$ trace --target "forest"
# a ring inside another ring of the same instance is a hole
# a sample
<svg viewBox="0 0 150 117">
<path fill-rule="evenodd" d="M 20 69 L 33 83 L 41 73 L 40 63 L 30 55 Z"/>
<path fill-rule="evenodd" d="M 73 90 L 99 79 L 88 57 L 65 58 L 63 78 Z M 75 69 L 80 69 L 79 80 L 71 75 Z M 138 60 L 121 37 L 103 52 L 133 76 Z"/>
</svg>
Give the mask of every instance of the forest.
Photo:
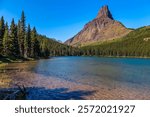
<svg viewBox="0 0 150 117">
<path fill-rule="evenodd" d="M 23 10 L 21 16 L 21 17 L 17 24 L 15 22 L 13 18 L 9 27 L 7 21 L 6 23 L 4 17 L 2 16 L 0 20 L 0 57 L 1 59 L 6 57 L 11 58 L 22 58 L 26 59 L 31 58 L 37 58 L 53 56 L 66 56 L 79 55 L 80 52 L 78 48 L 74 48 L 63 44 L 55 40 L 42 35 L 37 32 L 35 27 L 32 28 L 32 30 L 29 23 L 26 27 L 26 18 L 24 12 Z"/>
<path fill-rule="evenodd" d="M 146 27 L 142 27 L 131 32 L 129 34 L 122 38 L 113 40 L 114 41 L 99 43 L 101 44 L 90 45 L 82 47 L 81 46 L 82 55 L 89 56 L 102 56 L 119 57 L 150 57 L 150 26 L 144 26 Z"/>
</svg>

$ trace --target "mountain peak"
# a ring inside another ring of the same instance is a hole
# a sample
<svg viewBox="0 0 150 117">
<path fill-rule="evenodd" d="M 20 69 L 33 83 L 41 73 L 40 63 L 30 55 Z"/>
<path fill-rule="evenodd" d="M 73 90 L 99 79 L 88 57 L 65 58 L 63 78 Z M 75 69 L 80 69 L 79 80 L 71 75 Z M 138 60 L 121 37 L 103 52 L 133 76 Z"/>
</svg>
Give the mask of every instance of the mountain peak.
<svg viewBox="0 0 150 117">
<path fill-rule="evenodd" d="M 97 18 L 109 18 L 113 20 L 113 19 L 112 15 L 107 5 L 106 5 L 102 7 L 99 12 L 97 16 Z"/>
<path fill-rule="evenodd" d="M 111 40 L 123 37 L 124 36 L 130 32 L 131 30 L 128 29 L 119 22 L 113 19 L 112 15 L 108 8 L 108 6 L 103 6 L 99 12 L 97 17 L 93 19 L 93 20 L 86 24 L 82 30 L 72 38 L 65 42 L 66 44 L 74 46 L 81 46 L 95 42 L 102 42 Z"/>
</svg>

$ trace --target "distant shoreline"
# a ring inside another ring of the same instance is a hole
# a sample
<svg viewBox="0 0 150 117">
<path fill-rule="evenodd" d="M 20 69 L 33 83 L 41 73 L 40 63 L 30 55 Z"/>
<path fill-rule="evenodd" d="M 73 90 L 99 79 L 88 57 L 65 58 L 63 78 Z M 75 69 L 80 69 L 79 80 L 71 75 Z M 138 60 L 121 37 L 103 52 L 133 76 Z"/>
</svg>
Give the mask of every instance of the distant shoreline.
<svg viewBox="0 0 150 117">
<path fill-rule="evenodd" d="M 28 61 L 34 61 L 42 59 L 49 59 L 52 57 L 44 58 L 33 59 L 29 58 L 25 59 L 26 58 L 20 59 L 17 58 L 13 59 L 15 58 L 12 59 L 8 57 L 4 58 L 0 58 L 0 64 L 4 64 L 7 63 L 5 64 L 10 63 L 22 63 Z M 150 57 L 135 56 L 89 56 L 83 55 L 81 56 L 75 56 L 78 57 L 93 57 L 108 58 L 126 58 L 141 59 L 150 59 Z M 52 56 L 55 57 L 64 57 L 62 56 Z M 73 57 L 71 56 L 65 56 L 68 57 Z"/>
<path fill-rule="evenodd" d="M 85 55 L 82 57 L 95 57 L 108 58 L 129 58 L 142 59 L 150 59 L 150 57 L 146 57 L 136 56 L 85 56 Z"/>
</svg>

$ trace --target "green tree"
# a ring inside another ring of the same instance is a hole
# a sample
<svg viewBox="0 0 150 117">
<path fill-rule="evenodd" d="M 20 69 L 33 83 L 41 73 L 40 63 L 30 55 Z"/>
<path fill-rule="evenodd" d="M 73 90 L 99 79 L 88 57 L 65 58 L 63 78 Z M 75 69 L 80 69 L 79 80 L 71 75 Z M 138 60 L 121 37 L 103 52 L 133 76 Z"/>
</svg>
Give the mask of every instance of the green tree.
<svg viewBox="0 0 150 117">
<path fill-rule="evenodd" d="M 2 15 L 0 22 L 0 54 L 2 54 L 3 47 L 2 49 L 3 44 L 1 43 L 3 43 L 3 39 L 5 30 L 5 22 L 3 17 Z"/>
<path fill-rule="evenodd" d="M 24 56 L 24 43 L 26 32 L 25 19 L 24 11 L 22 11 L 22 13 L 20 21 L 18 23 L 18 38 L 19 42 L 20 54 L 23 58 Z"/>
<path fill-rule="evenodd" d="M 31 43 L 31 29 L 29 23 L 28 25 L 26 35 L 26 37 L 24 43 L 24 57 L 27 57 L 25 58 L 30 57 L 31 51 L 30 53 Z"/>
<path fill-rule="evenodd" d="M 38 42 L 37 36 L 37 32 L 35 26 L 31 32 L 31 57 L 36 58 L 40 55 L 39 40 Z"/>
<path fill-rule="evenodd" d="M 10 45 L 9 41 L 10 43 L 9 38 L 9 34 L 8 23 L 6 22 L 4 35 L 3 40 L 3 55 L 7 56 L 11 55 L 10 54 L 9 48 L 11 47 L 9 47 Z"/>
<path fill-rule="evenodd" d="M 18 57 L 19 55 L 19 47 L 17 35 L 17 26 L 16 26 L 13 18 L 11 23 L 10 30 L 10 34 L 9 39 L 10 37 L 10 44 L 12 45 L 8 46 L 11 48 L 9 48 L 10 50 L 10 54 L 11 52 L 12 56 Z"/>
</svg>

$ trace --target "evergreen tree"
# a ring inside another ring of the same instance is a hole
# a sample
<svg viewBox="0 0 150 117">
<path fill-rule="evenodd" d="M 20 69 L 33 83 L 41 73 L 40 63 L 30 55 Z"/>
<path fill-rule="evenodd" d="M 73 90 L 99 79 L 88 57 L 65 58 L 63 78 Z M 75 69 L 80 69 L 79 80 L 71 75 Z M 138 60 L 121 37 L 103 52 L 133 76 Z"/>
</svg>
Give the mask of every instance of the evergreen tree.
<svg viewBox="0 0 150 117">
<path fill-rule="evenodd" d="M 5 30 L 5 22 L 3 17 L 2 15 L 0 22 L 0 54 L 2 54 L 3 47 L 2 49 L 3 44 L 1 43 L 3 43 L 3 39 Z"/>
<path fill-rule="evenodd" d="M 10 30 L 10 41 L 12 45 L 11 48 L 9 48 L 12 55 L 13 56 L 18 57 L 19 55 L 19 47 L 17 35 L 17 26 L 16 26 L 13 18 L 11 23 Z"/>
<path fill-rule="evenodd" d="M 20 54 L 23 58 L 24 56 L 24 43 L 26 31 L 25 21 L 25 17 L 24 12 L 23 10 L 22 13 L 20 21 L 18 23 L 18 36 L 19 42 Z"/>
<path fill-rule="evenodd" d="M 19 55 L 21 58 L 21 47 L 20 49 L 21 46 L 20 41 L 19 37 L 20 39 L 20 28 L 21 24 L 20 26 L 20 21 L 19 19 L 17 26 L 17 35 L 19 48 Z"/>
<path fill-rule="evenodd" d="M 30 54 L 31 42 L 31 29 L 29 23 L 28 25 L 26 35 L 26 37 L 24 43 L 24 57 L 27 57 L 25 58 L 29 57 L 30 57 L 31 52 Z"/>
<path fill-rule="evenodd" d="M 10 45 L 9 41 L 10 43 L 9 38 L 9 31 L 7 22 L 6 22 L 4 35 L 3 40 L 3 44 L 2 42 L 3 46 L 3 55 L 8 56 L 10 55 L 9 46 Z"/>
<path fill-rule="evenodd" d="M 31 32 L 31 57 L 36 58 L 40 55 L 39 42 L 37 38 L 37 34 L 35 26 Z"/>
<path fill-rule="evenodd" d="M 29 23 L 28 25 L 26 35 L 25 41 L 24 44 L 25 51 L 24 52 L 24 57 L 27 57 L 25 58 L 30 57 L 31 51 L 30 52 L 31 44 L 31 29 Z"/>
</svg>

